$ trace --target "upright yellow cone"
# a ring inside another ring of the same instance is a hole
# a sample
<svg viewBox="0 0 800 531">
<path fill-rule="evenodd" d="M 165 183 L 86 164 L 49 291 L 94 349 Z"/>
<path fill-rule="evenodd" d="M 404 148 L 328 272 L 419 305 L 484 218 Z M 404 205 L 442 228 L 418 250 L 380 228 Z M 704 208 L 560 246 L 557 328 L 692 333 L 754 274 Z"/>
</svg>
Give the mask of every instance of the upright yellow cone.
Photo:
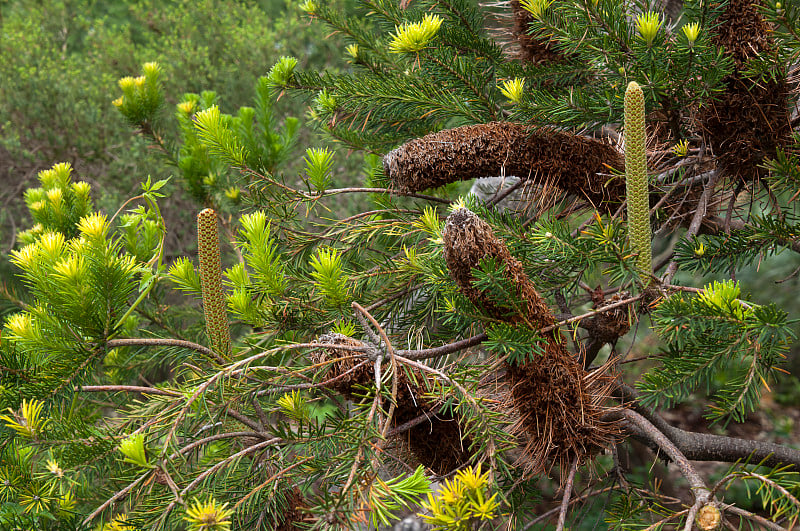
<svg viewBox="0 0 800 531">
<path fill-rule="evenodd" d="M 221 266 L 216 214 L 214 210 L 208 208 L 201 211 L 197 216 L 198 239 L 198 253 L 202 291 L 202 298 L 208 337 L 213 349 L 224 357 L 229 355 L 231 347 L 229 325 L 226 312 L 226 303 L 222 285 Z"/>
<path fill-rule="evenodd" d="M 633 251 L 637 253 L 637 267 L 645 285 L 649 283 L 652 270 L 651 229 L 649 215 L 649 194 L 647 172 L 644 96 L 640 86 L 633 80 L 628 86 L 624 97 L 625 109 L 625 163 L 627 208 L 629 239 Z"/>
</svg>

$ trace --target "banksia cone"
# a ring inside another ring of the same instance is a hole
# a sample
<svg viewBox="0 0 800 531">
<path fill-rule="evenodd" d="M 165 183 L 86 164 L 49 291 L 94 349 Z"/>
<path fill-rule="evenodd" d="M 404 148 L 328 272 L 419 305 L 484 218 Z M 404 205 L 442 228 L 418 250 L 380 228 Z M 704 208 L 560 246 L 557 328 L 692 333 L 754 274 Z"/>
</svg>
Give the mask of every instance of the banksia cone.
<svg viewBox="0 0 800 531">
<path fill-rule="evenodd" d="M 338 378 L 326 385 L 348 399 L 355 399 L 357 388 L 369 386 L 374 379 L 373 363 L 366 363 L 354 370 L 363 360 L 355 356 L 360 352 L 351 350 L 330 347 L 311 353 L 311 359 L 316 364 L 330 362 L 326 380 Z M 366 347 L 363 342 L 338 333 L 328 333 L 319 337 L 316 342 L 324 344 L 352 347 Z"/>
<path fill-rule="evenodd" d="M 465 126 L 430 134 L 406 143 L 386 155 L 383 161 L 385 173 L 396 188 L 403 192 L 415 192 L 460 180 L 499 175 L 515 176 L 543 186 L 553 186 L 565 192 L 588 200 L 595 207 L 605 211 L 612 211 L 620 204 L 624 191 L 623 179 L 610 175 L 610 169 L 623 169 L 623 158 L 613 147 L 600 141 L 549 128 L 535 128 L 521 124 L 505 122 Z"/>
<path fill-rule="evenodd" d="M 519 0 L 509 0 L 513 20 L 512 35 L 514 42 L 518 47 L 518 58 L 523 63 L 536 65 L 549 62 L 554 62 L 562 60 L 564 56 L 552 49 L 552 45 L 547 41 L 533 37 L 529 33 L 529 25 L 532 20 L 532 16 L 530 12 L 523 8 Z"/>
<path fill-rule="evenodd" d="M 472 455 L 470 451 L 471 439 L 461 437 L 465 430 L 458 419 L 448 414 L 439 412 L 438 404 L 425 397 L 425 374 L 417 371 L 400 370 L 398 377 L 397 401 L 393 419 L 393 427 L 400 426 L 425 414 L 427 419 L 400 434 L 403 443 L 422 464 L 440 475 L 448 474 L 470 461 Z M 358 399 L 358 387 L 370 387 L 374 380 L 374 364 L 370 362 L 355 369 L 363 360 L 353 357 L 354 351 L 329 347 L 312 353 L 312 360 L 315 364 L 331 361 L 325 380 L 332 380 L 338 376 L 343 376 L 327 384 L 328 388 L 335 390 L 350 400 Z M 364 342 L 336 333 L 329 333 L 318 337 L 317 342 L 331 345 L 366 346 Z"/>
<path fill-rule="evenodd" d="M 602 419 L 609 410 L 605 405 L 614 379 L 599 370 L 587 373 L 569 352 L 563 337 L 557 332 L 545 334 L 544 352 L 533 362 L 507 364 L 507 373 L 511 389 L 511 406 L 518 419 L 511 429 L 526 445 L 521 461 L 529 472 L 537 474 L 556 464 L 565 472 L 574 461 L 582 463 L 599 449 L 610 445 L 620 431 L 616 425 Z M 443 234 L 444 254 L 451 275 L 461 290 L 471 301 L 493 317 L 514 323 L 526 323 L 536 329 L 555 323 L 555 319 L 546 302 L 538 293 L 524 271 L 520 262 L 511 256 L 505 243 L 494 234 L 490 226 L 467 209 L 459 209 L 448 217 Z M 512 313 L 510 305 L 494 300 L 491 295 L 474 287 L 471 270 L 486 258 L 494 258 L 504 264 L 506 280 L 514 287 L 513 292 L 521 304 L 520 313 Z"/>
<path fill-rule="evenodd" d="M 304 518 L 308 515 L 307 508 L 307 502 L 300 491 L 297 487 L 293 487 L 292 489 L 285 493 L 285 502 L 286 508 L 283 514 L 283 520 L 281 524 L 276 527 L 276 531 L 300 531 L 303 527 Z"/>
<path fill-rule="evenodd" d="M 231 348 L 229 325 L 226 312 L 226 302 L 222 283 L 220 253 L 216 214 L 214 210 L 208 208 L 201 211 L 197 216 L 198 238 L 198 253 L 202 291 L 202 298 L 206 324 L 207 335 L 213 349 L 223 356 L 229 356 Z"/>
<path fill-rule="evenodd" d="M 791 130 L 788 100 L 790 91 L 783 71 L 774 79 L 761 80 L 748 77 L 745 73 L 749 59 L 774 54 L 776 49 L 770 36 L 771 28 L 760 12 L 760 2 L 751 0 L 730 0 L 712 30 L 712 43 L 724 48 L 725 52 L 734 62 L 734 72 L 724 80 L 726 91 L 702 110 L 698 117 L 700 126 L 717 159 L 718 167 L 726 172 L 729 176 L 749 182 L 759 180 L 768 171 L 761 167 L 764 159 L 774 157 L 777 149 L 788 142 Z"/>
<path fill-rule="evenodd" d="M 495 300 L 472 285 L 473 280 L 472 269 L 477 268 L 481 260 L 495 258 L 504 264 L 506 279 L 516 288 L 516 294 L 525 306 L 525 316 L 534 319 L 529 322 L 532 327 L 540 328 L 553 324 L 555 321 L 546 303 L 534 288 L 520 262 L 510 254 L 504 242 L 495 236 L 490 226 L 468 209 L 460 208 L 448 216 L 443 233 L 444 245 L 444 256 L 451 276 L 455 281 L 464 295 L 474 304 L 492 317 L 503 320 L 519 321 L 522 317 L 513 314 L 514 310 L 504 301 Z"/>
<path fill-rule="evenodd" d="M 649 212 L 649 190 L 647 174 L 646 139 L 644 112 L 644 95 L 639 85 L 633 80 L 628 86 L 625 95 L 625 163 L 629 241 L 633 250 L 637 253 L 637 265 L 644 282 L 648 283 L 652 271 L 651 230 Z"/>
</svg>

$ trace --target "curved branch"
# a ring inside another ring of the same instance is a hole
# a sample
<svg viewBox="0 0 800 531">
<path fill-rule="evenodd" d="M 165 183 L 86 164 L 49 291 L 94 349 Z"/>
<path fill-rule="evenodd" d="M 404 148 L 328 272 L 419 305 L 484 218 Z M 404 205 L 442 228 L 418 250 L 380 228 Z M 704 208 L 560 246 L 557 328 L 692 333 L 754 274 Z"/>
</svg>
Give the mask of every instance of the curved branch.
<svg viewBox="0 0 800 531">
<path fill-rule="evenodd" d="M 132 346 L 160 346 L 184 348 L 196 351 L 206 355 L 214 359 L 220 363 L 226 363 L 221 357 L 212 350 L 202 345 L 189 341 L 173 339 L 155 338 L 131 338 L 129 339 L 112 339 L 106 342 L 106 346 L 109 348 Z"/>
<path fill-rule="evenodd" d="M 763 441 L 755 441 L 723 436 L 688 431 L 672 426 L 650 408 L 639 403 L 637 390 L 623 384 L 618 387 L 615 394 L 620 398 L 628 402 L 628 406 L 646 418 L 676 446 L 687 459 L 698 461 L 718 461 L 732 463 L 739 461 L 748 461 L 770 467 L 791 465 L 790 470 L 800 471 L 800 451 L 774 443 Z"/>
</svg>

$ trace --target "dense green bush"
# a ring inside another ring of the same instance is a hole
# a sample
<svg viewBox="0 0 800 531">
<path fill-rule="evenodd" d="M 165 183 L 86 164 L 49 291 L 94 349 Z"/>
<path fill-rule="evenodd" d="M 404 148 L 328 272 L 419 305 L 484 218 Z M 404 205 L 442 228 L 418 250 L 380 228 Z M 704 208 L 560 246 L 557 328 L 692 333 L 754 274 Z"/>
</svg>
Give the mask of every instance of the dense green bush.
<svg viewBox="0 0 800 531">
<path fill-rule="evenodd" d="M 260 2 L 225 2 L 217 0 L 101 2 L 86 0 L 40 2 L 8 2 L 3 6 L 0 58 L 0 199 L 6 207 L 0 217 L 0 241 L 7 250 L 21 212 L 18 207 L 24 187 L 34 185 L 36 172 L 50 166 L 53 160 L 70 161 L 86 180 L 95 184 L 98 205 L 110 209 L 136 190 L 141 178 L 149 174 L 165 177 L 176 172 L 161 153 L 152 153 L 147 139 L 132 138 L 130 129 L 111 103 L 118 78 L 137 75 L 143 62 L 158 61 L 163 67 L 162 81 L 168 104 L 178 103 L 184 93 L 216 90 L 221 107 L 229 112 L 254 101 L 256 82 L 281 55 L 299 56 L 303 65 L 314 67 L 334 66 L 336 40 L 326 39 L 326 31 L 301 19 L 296 2 L 277 0 Z M 190 203 L 173 182 L 168 217 L 184 211 Z M 276 119 L 291 113 L 302 117 L 302 110 L 286 97 L 277 104 Z M 184 217 L 176 228 L 183 233 L 191 222 Z M 178 130 L 174 121 L 169 132 L 174 136 Z M 311 142 L 309 134 L 303 132 L 303 142 Z"/>
</svg>

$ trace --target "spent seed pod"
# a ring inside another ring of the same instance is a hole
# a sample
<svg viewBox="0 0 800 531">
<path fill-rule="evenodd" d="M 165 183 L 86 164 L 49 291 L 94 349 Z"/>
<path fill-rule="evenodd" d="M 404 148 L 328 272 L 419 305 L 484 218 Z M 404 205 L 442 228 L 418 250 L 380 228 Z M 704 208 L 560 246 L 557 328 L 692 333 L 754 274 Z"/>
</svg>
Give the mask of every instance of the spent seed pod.
<svg viewBox="0 0 800 531">
<path fill-rule="evenodd" d="M 614 381 L 602 368 L 591 372 L 585 371 L 568 349 L 560 331 L 544 333 L 542 348 L 534 361 L 506 363 L 506 373 L 510 388 L 509 405 L 517 420 L 511 429 L 525 447 L 520 462 L 529 473 L 542 473 L 556 464 L 564 473 L 575 460 L 582 464 L 600 449 L 610 446 L 619 434 L 618 425 L 603 418 L 611 409 L 606 406 Z M 464 295 L 491 317 L 516 324 L 524 323 L 536 329 L 555 324 L 555 319 L 545 300 L 537 291 L 518 260 L 511 255 L 505 242 L 494 234 L 492 227 L 468 209 L 460 208 L 447 218 L 443 232 L 444 254 L 450 274 Z M 517 302 L 502 301 L 475 286 L 472 270 L 489 257 L 503 264 L 505 279 L 512 288 L 512 296 L 516 296 Z"/>
<path fill-rule="evenodd" d="M 546 189 L 553 188 L 586 200 L 596 208 L 610 213 L 620 205 L 624 192 L 624 184 L 621 178 L 611 174 L 611 169 L 623 169 L 623 156 L 610 145 L 598 140 L 546 127 L 535 128 L 524 124 L 504 122 L 493 123 L 464 126 L 437 132 L 409 141 L 387 154 L 383 159 L 384 171 L 395 187 L 402 192 L 417 192 L 462 180 L 498 175 L 515 176 Z"/>
<path fill-rule="evenodd" d="M 430 398 L 425 388 L 432 377 L 419 371 L 400 368 L 393 423 L 394 428 L 413 421 L 417 423 L 398 436 L 403 438 L 402 443 L 422 464 L 440 475 L 446 475 L 471 461 L 471 437 L 462 435 L 468 431 L 461 421 L 451 413 L 440 411 L 440 404 Z M 328 388 L 337 391 L 350 400 L 359 400 L 363 395 L 363 389 L 374 385 L 374 362 L 363 363 L 364 359 L 357 356 L 361 352 L 337 347 L 342 346 L 363 348 L 368 355 L 380 355 L 370 344 L 337 333 L 330 333 L 319 336 L 316 343 L 331 345 L 312 352 L 311 359 L 316 364 L 322 364 L 328 368 L 324 376 Z M 426 417 L 423 422 L 417 422 L 422 414 Z"/>
</svg>

